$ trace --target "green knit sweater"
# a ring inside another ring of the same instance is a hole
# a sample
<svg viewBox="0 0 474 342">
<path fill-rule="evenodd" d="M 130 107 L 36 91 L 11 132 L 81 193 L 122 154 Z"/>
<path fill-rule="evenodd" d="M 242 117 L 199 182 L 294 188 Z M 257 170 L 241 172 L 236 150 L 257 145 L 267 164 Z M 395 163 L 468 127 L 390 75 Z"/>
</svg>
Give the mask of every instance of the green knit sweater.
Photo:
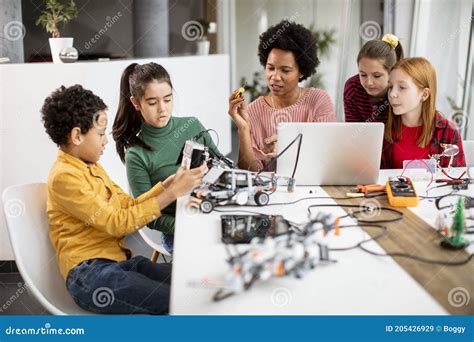
<svg viewBox="0 0 474 342">
<path fill-rule="evenodd" d="M 153 148 L 150 152 L 139 146 L 132 146 L 126 151 L 125 160 L 128 181 L 134 197 L 137 197 L 151 189 L 158 182 L 163 181 L 168 177 L 176 172 L 179 166 L 175 164 L 186 141 L 191 139 L 202 131 L 206 130 L 197 118 L 193 117 L 176 117 L 172 116 L 166 127 L 161 128 L 157 128 L 144 123 L 138 136 L 147 144 Z M 156 220 L 148 224 L 149 228 L 157 230 L 167 234 L 173 234 L 175 217 L 176 201 L 161 211 L 162 215 Z M 221 155 L 208 133 L 197 141 L 209 147 L 216 154 Z"/>
</svg>

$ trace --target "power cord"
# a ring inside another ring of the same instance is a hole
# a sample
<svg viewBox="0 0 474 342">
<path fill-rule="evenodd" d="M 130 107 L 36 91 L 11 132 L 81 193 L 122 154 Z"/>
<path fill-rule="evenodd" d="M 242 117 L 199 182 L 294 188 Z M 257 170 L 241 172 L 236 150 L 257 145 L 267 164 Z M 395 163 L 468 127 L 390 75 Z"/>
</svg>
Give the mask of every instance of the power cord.
<svg viewBox="0 0 474 342">
<path fill-rule="evenodd" d="M 354 212 L 350 211 L 351 212 L 341 217 L 346 217 L 350 216 L 357 220 L 357 222 L 364 223 L 374 224 L 385 223 L 389 223 L 399 221 L 403 219 L 404 215 L 402 212 L 395 209 L 386 207 L 374 208 L 369 206 L 363 205 L 356 205 L 334 204 L 316 204 L 310 205 L 307 209 L 309 214 L 311 214 L 311 208 L 320 207 L 331 207 L 354 208 L 359 208 L 360 210 Z M 398 215 L 394 218 L 390 219 L 376 220 L 372 220 L 360 219 L 356 214 L 367 212 L 372 212 L 375 210 L 379 210 L 391 212 Z"/>
</svg>

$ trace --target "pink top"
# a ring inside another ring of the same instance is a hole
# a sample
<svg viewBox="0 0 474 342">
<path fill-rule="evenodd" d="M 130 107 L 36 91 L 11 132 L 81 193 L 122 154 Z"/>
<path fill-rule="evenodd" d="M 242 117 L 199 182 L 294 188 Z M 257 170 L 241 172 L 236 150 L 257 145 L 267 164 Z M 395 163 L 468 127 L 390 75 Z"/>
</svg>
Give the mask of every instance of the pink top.
<svg viewBox="0 0 474 342">
<path fill-rule="evenodd" d="M 263 140 L 277 134 L 277 128 L 279 123 L 286 122 L 336 122 L 336 116 L 334 107 L 330 97 L 325 91 L 317 88 L 306 88 L 306 91 L 297 102 L 289 107 L 274 109 L 265 101 L 264 96 L 261 96 L 249 104 L 248 111 L 250 118 L 252 146 L 258 159 L 259 154 L 256 149 L 264 150 L 265 144 Z M 259 159 L 259 169 L 263 168 L 267 171 L 275 171 L 275 163 L 270 164 Z"/>
</svg>

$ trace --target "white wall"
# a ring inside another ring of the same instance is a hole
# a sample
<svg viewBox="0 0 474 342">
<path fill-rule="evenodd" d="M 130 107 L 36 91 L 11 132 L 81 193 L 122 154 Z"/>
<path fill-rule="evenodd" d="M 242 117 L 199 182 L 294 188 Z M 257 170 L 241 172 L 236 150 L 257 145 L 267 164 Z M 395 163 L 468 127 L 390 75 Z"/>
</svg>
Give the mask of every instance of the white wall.
<svg viewBox="0 0 474 342">
<path fill-rule="evenodd" d="M 120 77 L 124 68 L 136 60 L 125 60 L 113 62 L 96 62 L 65 64 L 56 64 L 48 63 L 0 65 L 1 96 L 0 101 L 0 128 L 1 132 L 0 145 L 0 174 L 1 178 L 0 191 L 11 185 L 35 182 L 45 182 L 57 152 L 56 146 L 49 139 L 44 130 L 40 117 L 40 109 L 45 99 L 50 93 L 61 85 L 67 86 L 81 84 L 102 98 L 109 108 L 109 129 L 113 122 L 118 104 Z M 219 134 L 220 141 L 219 148 L 222 153 L 227 154 L 231 152 L 231 139 L 230 120 L 227 114 L 227 100 L 229 92 L 229 59 L 227 55 L 211 55 L 196 57 L 183 57 L 137 60 L 139 64 L 154 61 L 163 65 L 170 73 L 175 90 L 175 116 L 197 116 L 205 127 L 215 129 Z M 116 152 L 114 140 L 110 137 L 106 150 L 100 162 L 114 181 L 126 190 L 126 176 L 125 169 Z M 0 260 L 10 260 L 14 257 L 11 252 L 2 209 L 0 213 Z"/>
<path fill-rule="evenodd" d="M 469 35 L 471 28 L 471 22 L 472 0 L 447 1 L 447 0 L 434 1 L 420 0 L 418 10 L 415 14 L 416 25 L 412 39 L 412 56 L 425 56 L 434 66 L 437 73 L 438 90 L 437 97 L 437 108 L 449 119 L 454 112 L 447 99 L 448 96 L 452 97 L 458 106 L 462 106 L 462 98 L 464 90 L 464 83 Z M 468 86 L 466 91 L 470 92 Z M 471 123 L 473 118 L 471 114 Z"/>
<path fill-rule="evenodd" d="M 339 62 L 341 58 L 355 61 L 358 49 L 358 42 L 342 53 L 342 30 L 345 25 L 344 11 L 349 2 L 345 0 L 308 0 L 296 1 L 280 0 L 266 1 L 240 0 L 235 3 L 236 27 L 236 79 L 238 83 L 243 75 L 251 82 L 254 72 L 263 70 L 257 55 L 258 41 L 259 35 L 269 27 L 276 24 L 286 18 L 308 27 L 313 24 L 316 29 L 335 29 L 337 42 L 332 48 L 330 58 L 320 58 L 321 63 L 316 72 L 324 75 L 325 86 L 334 103 L 336 103 L 337 93 L 344 86 L 339 84 Z M 358 19 L 358 13 L 356 8 L 353 13 Z M 356 31 L 350 30 L 357 35 L 358 23 Z M 266 27 L 262 24 L 269 23 Z"/>
</svg>

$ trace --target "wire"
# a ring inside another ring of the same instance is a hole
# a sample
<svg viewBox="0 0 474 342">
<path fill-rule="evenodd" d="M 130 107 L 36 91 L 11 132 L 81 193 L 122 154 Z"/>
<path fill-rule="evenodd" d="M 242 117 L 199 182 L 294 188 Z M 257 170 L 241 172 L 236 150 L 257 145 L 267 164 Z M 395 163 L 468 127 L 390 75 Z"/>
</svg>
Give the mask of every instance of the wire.
<svg viewBox="0 0 474 342">
<path fill-rule="evenodd" d="M 385 194 L 380 194 L 373 196 L 357 197 L 353 198 L 349 197 L 338 197 L 318 196 L 314 196 L 306 197 L 296 200 L 289 202 L 280 202 L 270 203 L 264 206 L 266 207 L 270 206 L 285 205 L 290 205 L 298 203 L 302 201 L 314 199 L 322 199 L 345 200 L 352 200 L 360 198 L 360 199 L 375 198 L 373 197 L 385 196 Z M 242 206 L 237 205 L 232 203 L 228 203 L 230 204 L 218 205 L 221 207 L 242 207 Z M 246 207 L 261 207 L 261 206 L 253 204 L 248 204 L 243 207 Z M 243 210 L 237 209 L 236 210 L 220 211 L 222 212 L 232 212 L 241 211 Z M 212 209 L 218 211 L 220 210 L 217 209 Z M 358 207 L 360 206 L 355 206 Z"/>
<path fill-rule="evenodd" d="M 422 199 L 435 199 L 442 198 L 442 197 L 451 195 L 457 192 L 457 190 L 453 190 L 449 193 L 444 195 L 434 196 L 423 196 L 419 195 L 419 198 Z"/>
<path fill-rule="evenodd" d="M 361 225 L 342 225 L 338 227 L 342 229 L 353 228 L 371 227 L 378 228 L 383 230 L 383 232 L 375 236 L 358 243 L 356 245 L 348 247 L 334 248 L 328 248 L 329 251 L 346 251 L 358 248 L 361 243 L 363 243 L 371 241 L 376 241 L 381 238 L 389 234 L 387 227 L 381 225 L 375 224 L 363 224 Z"/>
<path fill-rule="evenodd" d="M 464 197 L 465 199 L 465 205 L 474 202 L 474 198 L 470 196 L 456 193 L 457 194 L 450 194 L 443 196 L 442 196 L 435 201 L 436 208 L 439 210 L 443 210 L 444 209 L 453 207 L 453 205 L 449 205 L 443 206 L 440 205 L 441 200 L 448 197 L 456 197 L 454 196 L 460 197 Z M 467 209 L 471 208 L 470 204 L 469 206 L 466 206 L 466 210 Z"/>
<path fill-rule="evenodd" d="M 403 177 L 403 175 L 405 172 L 407 168 L 411 163 L 415 161 L 419 161 L 423 162 L 423 163 L 426 167 L 428 171 L 431 175 L 431 179 L 428 185 L 426 186 L 428 187 L 431 185 L 434 179 L 434 174 L 431 170 L 428 164 L 422 159 L 413 159 L 415 160 L 410 160 L 404 167 L 402 171 L 402 172 L 399 177 Z M 428 190 L 425 191 L 428 192 Z"/>
<path fill-rule="evenodd" d="M 451 176 L 443 169 L 442 168 L 441 172 L 450 179 L 453 180 L 461 180 L 461 179 L 466 173 L 466 171 L 463 172 L 459 177 L 455 178 Z"/>
<path fill-rule="evenodd" d="M 355 205 L 333 204 L 316 204 L 314 205 L 310 205 L 307 209 L 309 214 L 311 214 L 311 208 L 318 207 L 331 207 L 354 208 L 360 208 L 361 210 L 355 212 L 351 212 L 343 217 L 350 216 L 357 220 L 357 222 L 364 223 L 371 223 L 375 224 L 382 223 L 389 223 L 398 221 L 403 219 L 404 215 L 403 213 L 395 209 L 386 207 L 373 208 L 368 206 L 362 205 Z M 377 220 L 373 220 L 359 219 L 355 214 L 372 211 L 373 210 L 383 210 L 395 213 L 399 215 L 394 218 L 390 219 Z"/>
<path fill-rule="evenodd" d="M 213 129 L 208 129 L 201 131 L 197 134 L 190 140 L 197 141 L 202 137 L 205 144 L 206 142 L 204 134 L 212 131 L 213 132 L 215 133 L 217 140 L 216 148 L 218 145 L 219 147 L 220 140 L 218 132 Z M 211 138 L 213 141 L 212 137 Z"/>
<path fill-rule="evenodd" d="M 366 242 L 362 242 L 359 247 L 362 250 L 370 254 L 377 256 L 381 256 L 400 257 L 411 259 L 426 263 L 432 264 L 436 264 L 446 266 L 460 266 L 466 264 L 473 258 L 474 254 L 470 254 L 466 259 L 459 261 L 453 261 L 455 262 L 441 260 L 437 260 L 429 259 L 418 256 L 402 253 L 397 252 L 393 253 L 386 253 L 384 254 L 371 251 L 361 245 Z"/>
<path fill-rule="evenodd" d="M 268 165 L 271 165 L 276 162 L 277 159 L 282 155 L 298 140 L 299 140 L 297 149 L 297 153 L 294 167 L 293 172 L 291 178 L 294 178 L 296 172 L 299 159 L 300 152 L 302 141 L 302 137 L 303 137 L 302 133 L 299 133 L 294 140 L 289 143 L 277 156 L 271 158 Z M 257 173 L 257 175 L 261 173 L 264 170 L 262 170 Z"/>
</svg>

